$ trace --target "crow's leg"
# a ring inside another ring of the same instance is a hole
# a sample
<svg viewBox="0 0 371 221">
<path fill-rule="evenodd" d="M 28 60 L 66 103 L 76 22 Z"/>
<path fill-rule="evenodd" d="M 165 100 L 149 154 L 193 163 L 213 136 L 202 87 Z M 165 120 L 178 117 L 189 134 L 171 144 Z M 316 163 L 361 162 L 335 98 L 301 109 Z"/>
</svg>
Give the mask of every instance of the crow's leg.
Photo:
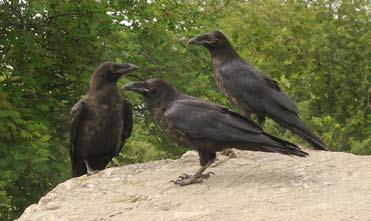
<svg viewBox="0 0 371 221">
<path fill-rule="evenodd" d="M 173 181 L 175 185 L 183 186 L 196 183 L 200 183 L 204 180 L 202 179 L 206 179 L 210 177 L 210 175 L 216 175 L 212 172 L 210 172 L 203 174 L 203 172 L 215 161 L 210 161 L 210 162 L 205 165 L 206 166 L 201 166 L 201 168 L 193 175 L 184 174 L 180 176 L 179 177 L 176 181 Z"/>
<path fill-rule="evenodd" d="M 87 176 L 89 176 L 95 174 L 99 172 L 99 170 L 93 170 L 89 165 L 87 160 L 84 160 L 87 170 Z"/>
<path fill-rule="evenodd" d="M 199 150 L 199 152 L 201 167 L 194 175 L 182 174 L 184 175 L 179 176 L 177 180 L 172 182 L 177 185 L 182 186 L 189 185 L 195 183 L 200 183 L 205 179 L 209 178 L 211 174 L 212 175 L 216 175 L 212 171 L 205 174 L 202 173 L 215 161 L 216 157 L 216 153 L 200 152 Z"/>
</svg>

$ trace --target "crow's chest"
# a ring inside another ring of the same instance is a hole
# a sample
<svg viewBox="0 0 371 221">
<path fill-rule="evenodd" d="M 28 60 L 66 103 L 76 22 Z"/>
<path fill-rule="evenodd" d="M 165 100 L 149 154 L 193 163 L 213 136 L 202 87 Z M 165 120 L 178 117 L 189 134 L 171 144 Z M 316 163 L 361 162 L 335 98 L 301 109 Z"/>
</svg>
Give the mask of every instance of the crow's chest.
<svg viewBox="0 0 371 221">
<path fill-rule="evenodd" d="M 186 134 L 184 133 L 183 133 L 174 127 L 172 122 L 168 119 L 165 117 L 164 112 L 158 112 L 158 113 L 154 115 L 156 121 L 163 132 L 173 141 L 177 144 L 183 146 L 190 146 L 190 143 L 188 138 Z"/>
<path fill-rule="evenodd" d="M 230 101 L 236 105 L 238 105 L 238 102 L 236 98 L 231 92 L 226 84 L 225 80 L 222 75 L 221 72 L 221 64 L 220 64 L 216 62 L 214 64 L 213 62 L 214 70 L 214 78 L 218 87 L 219 90 L 223 92 L 223 93 Z"/>
<path fill-rule="evenodd" d="M 83 128 L 84 134 L 95 138 L 92 140 L 100 140 L 98 141 L 104 140 L 111 145 L 114 145 L 121 136 L 123 128 L 122 127 L 122 120 L 123 116 L 122 109 L 122 103 L 117 103 L 115 104 L 107 104 L 93 105 L 89 108 L 88 112 L 89 112 Z"/>
<path fill-rule="evenodd" d="M 230 84 L 226 84 L 226 80 L 227 82 L 229 80 L 224 78 L 221 72 L 221 64 L 220 64 L 216 62 L 214 64 L 213 62 L 214 68 L 214 77 L 218 86 L 219 90 L 223 92 L 225 96 L 229 99 L 229 101 L 238 107 L 241 108 L 242 112 L 247 113 L 248 113 L 252 112 L 253 108 L 249 105 L 248 101 L 244 100 L 241 94 L 238 94 L 243 92 L 241 91 L 240 91 L 236 93 L 236 88 L 230 88 L 234 86 Z M 234 91 L 234 92 L 231 91 L 235 90 Z"/>
</svg>

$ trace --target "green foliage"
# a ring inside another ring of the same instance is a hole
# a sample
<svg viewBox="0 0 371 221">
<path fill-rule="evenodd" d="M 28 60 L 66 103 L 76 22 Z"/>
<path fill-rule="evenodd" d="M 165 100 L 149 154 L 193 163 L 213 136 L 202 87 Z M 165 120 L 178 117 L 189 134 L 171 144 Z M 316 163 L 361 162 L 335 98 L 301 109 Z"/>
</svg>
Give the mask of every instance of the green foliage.
<svg viewBox="0 0 371 221">
<path fill-rule="evenodd" d="M 0 126 L 1 130 L 0 147 L 1 160 L 0 167 L 0 219 L 11 219 L 22 211 L 24 207 L 38 200 L 42 194 L 48 191 L 58 183 L 70 177 L 70 165 L 66 147 L 68 138 L 68 115 L 70 107 L 85 91 L 87 87 L 87 80 L 95 66 L 100 63 L 106 52 L 106 48 L 102 47 L 105 38 L 111 35 L 111 18 L 106 15 L 106 11 L 102 4 L 91 1 L 64 1 L 4 1 L 0 6 L 0 57 L 2 58 L 0 66 Z"/>
<path fill-rule="evenodd" d="M 188 47 L 186 43 L 188 39 L 198 34 L 220 29 L 226 33 L 242 56 L 280 83 L 282 89 L 289 93 L 298 103 L 302 118 L 316 131 L 333 150 L 346 151 L 361 154 L 371 154 L 371 136 L 369 103 L 370 91 L 370 21 L 365 1 L 344 1 L 330 0 L 310 1 L 298 0 L 230 1 L 216 0 L 194 1 L 143 0 L 137 1 L 53 1 L 49 0 L 31 1 L 7 1 L 0 2 L 0 158 L 0 219 L 12 219 L 18 216 L 26 206 L 37 201 L 43 194 L 70 176 L 70 166 L 67 148 L 68 134 L 68 116 L 70 107 L 86 93 L 90 76 L 97 65 L 105 60 L 134 63 L 141 67 L 138 76 L 142 78 L 161 77 L 170 82 L 182 92 L 230 106 L 226 98 L 217 90 L 212 75 L 210 56 L 206 50 L 198 47 Z M 135 105 L 134 130 L 122 153 L 114 160 L 115 164 L 135 163 L 158 159 L 179 157 L 186 149 L 175 145 L 159 129 L 148 115 L 141 97 L 132 93 L 124 92 Z M 268 120 L 265 129 L 275 134 L 299 142 L 295 136 L 288 134 L 273 122 Z M 120 81 L 121 85 L 136 79 L 130 76 Z"/>
</svg>

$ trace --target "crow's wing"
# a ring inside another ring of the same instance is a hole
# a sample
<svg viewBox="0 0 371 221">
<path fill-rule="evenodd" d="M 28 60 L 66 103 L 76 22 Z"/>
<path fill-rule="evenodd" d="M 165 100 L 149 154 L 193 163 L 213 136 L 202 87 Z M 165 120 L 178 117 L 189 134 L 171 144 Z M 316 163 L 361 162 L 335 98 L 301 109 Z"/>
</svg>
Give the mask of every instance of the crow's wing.
<svg viewBox="0 0 371 221">
<path fill-rule="evenodd" d="M 261 74 L 264 79 L 268 85 L 268 86 L 277 91 L 281 91 L 281 88 L 279 86 L 277 81 L 272 79 L 265 75 Z"/>
<path fill-rule="evenodd" d="M 326 150 L 325 146 L 319 137 L 312 132 L 298 116 L 298 109 L 294 101 L 289 98 L 287 94 L 281 91 L 276 81 L 272 80 L 267 76 L 262 74 L 251 66 L 243 61 L 235 59 L 234 61 L 224 64 L 221 70 L 222 79 L 225 86 L 232 96 L 242 100 L 258 114 L 266 115 L 274 120 L 284 127 L 289 129 L 300 136 L 315 147 L 315 149 Z"/>
<path fill-rule="evenodd" d="M 232 95 L 236 97 L 240 97 L 254 110 L 263 114 L 268 113 L 273 113 L 279 111 L 286 110 L 295 114 L 298 114 L 298 110 L 294 101 L 289 98 L 287 94 L 281 91 L 276 81 L 272 80 L 267 76 L 262 74 L 257 70 L 248 64 L 240 61 L 234 61 L 223 65 L 220 71 L 225 86 Z"/>
<path fill-rule="evenodd" d="M 123 134 L 123 140 L 124 140 L 130 137 L 132 130 L 133 124 L 133 120 L 132 105 L 130 101 L 124 98 L 123 116 L 123 123 L 124 127 Z"/>
<path fill-rule="evenodd" d="M 123 116 L 123 122 L 122 120 L 123 127 L 122 142 L 119 147 L 120 148 L 116 151 L 116 155 L 118 155 L 120 152 L 121 151 L 126 139 L 130 137 L 132 130 L 133 124 L 133 120 L 132 105 L 128 99 L 123 98 L 123 110 L 122 108 Z"/>
<path fill-rule="evenodd" d="M 74 172 L 75 162 L 76 139 L 78 135 L 79 125 L 83 116 L 85 109 L 85 103 L 84 99 L 80 99 L 72 108 L 70 114 L 70 132 L 69 147 L 69 151 L 73 170 Z"/>
<path fill-rule="evenodd" d="M 247 119 L 240 115 L 220 106 L 199 100 L 190 100 L 183 99 L 174 102 L 165 112 L 165 118 L 170 129 L 175 130 L 189 138 L 201 141 L 198 145 L 202 148 L 202 141 L 213 141 L 217 145 L 224 147 L 230 147 L 230 145 L 237 145 L 236 147 L 247 150 L 270 152 L 276 152 L 287 155 L 306 156 L 307 154 L 294 144 L 263 132 L 261 128 L 250 120 Z"/>
<path fill-rule="evenodd" d="M 165 112 L 165 119 L 170 127 L 194 139 L 205 139 L 221 143 L 234 143 L 259 142 L 257 135 L 263 134 L 260 127 L 251 121 L 223 107 L 210 103 L 194 99 L 182 99 L 174 102 Z"/>
</svg>

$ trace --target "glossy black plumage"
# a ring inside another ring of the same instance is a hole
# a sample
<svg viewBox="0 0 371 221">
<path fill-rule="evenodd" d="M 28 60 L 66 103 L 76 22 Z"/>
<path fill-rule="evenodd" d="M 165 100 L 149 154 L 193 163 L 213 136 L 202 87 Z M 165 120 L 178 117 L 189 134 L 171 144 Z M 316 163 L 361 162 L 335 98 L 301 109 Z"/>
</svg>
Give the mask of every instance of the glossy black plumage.
<svg viewBox="0 0 371 221">
<path fill-rule="evenodd" d="M 199 177 L 191 176 L 178 182 L 181 185 L 186 185 L 194 182 L 202 177 L 202 173 L 215 159 L 215 152 L 228 148 L 233 147 L 243 150 L 270 152 L 275 152 L 287 155 L 291 155 L 304 157 L 308 154 L 303 152 L 296 145 L 273 136 L 266 133 L 257 125 L 253 122 L 234 112 L 222 106 L 179 93 L 177 90 L 161 79 L 151 79 L 146 81 L 136 82 L 125 86 L 125 89 L 144 94 L 149 111 L 164 132 L 174 141 L 180 145 L 190 147 L 198 151 L 202 168 Z"/>
<path fill-rule="evenodd" d="M 263 74 L 251 65 L 244 61 L 235 50 L 223 33 L 215 31 L 208 34 L 196 37 L 190 40 L 188 44 L 195 44 L 204 46 L 210 51 L 213 65 L 215 79 L 219 88 L 229 99 L 233 103 L 241 109 L 246 117 L 250 118 L 250 114 L 255 114 L 257 118 L 259 125 L 263 126 L 266 117 L 271 118 L 282 126 L 290 130 L 304 139 L 316 149 L 321 150 L 326 150 L 326 147 L 319 137 L 312 132 L 299 117 L 299 112 L 295 102 L 284 92 L 280 88 L 276 81 Z"/>
</svg>

